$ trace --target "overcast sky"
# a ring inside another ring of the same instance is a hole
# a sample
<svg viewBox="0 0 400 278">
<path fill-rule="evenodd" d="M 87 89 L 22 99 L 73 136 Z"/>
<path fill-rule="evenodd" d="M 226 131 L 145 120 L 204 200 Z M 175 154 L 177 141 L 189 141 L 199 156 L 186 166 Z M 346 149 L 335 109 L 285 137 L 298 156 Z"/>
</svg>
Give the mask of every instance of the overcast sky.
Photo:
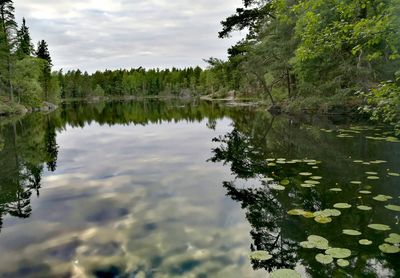
<svg viewBox="0 0 400 278">
<path fill-rule="evenodd" d="M 14 0 L 17 18 L 19 25 L 24 15 L 30 28 L 33 40 L 45 39 L 49 44 L 55 69 L 64 68 L 65 70 L 78 68 L 91 72 L 98 70 L 136 67 L 143 66 L 147 68 L 158 67 L 164 68 L 169 67 L 204 66 L 202 59 L 212 57 L 226 58 L 226 49 L 239 38 L 240 33 L 229 39 L 219 39 L 217 33 L 221 30 L 220 21 L 234 13 L 236 7 L 240 6 L 242 0 L 109 0 Z"/>
</svg>

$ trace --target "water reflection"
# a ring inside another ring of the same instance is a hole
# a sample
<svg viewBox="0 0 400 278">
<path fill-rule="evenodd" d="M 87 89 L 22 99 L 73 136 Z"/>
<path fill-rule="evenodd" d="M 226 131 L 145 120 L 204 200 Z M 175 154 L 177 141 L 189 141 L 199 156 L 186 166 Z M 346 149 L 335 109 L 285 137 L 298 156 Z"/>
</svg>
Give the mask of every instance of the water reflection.
<svg viewBox="0 0 400 278">
<path fill-rule="evenodd" d="M 31 203 L 31 198 L 35 195 L 39 197 L 41 185 L 41 179 L 43 172 L 43 164 L 47 163 L 48 167 L 50 171 L 55 171 L 56 167 L 58 147 L 56 141 L 56 136 L 55 127 L 52 125 L 51 120 L 48 116 L 44 117 L 40 115 L 32 115 L 31 117 L 22 119 L 12 119 L 9 123 L 0 126 L 2 146 L 0 150 L 0 186 L 1 190 L 0 199 L 0 219 L 2 219 L 7 215 L 20 218 L 29 218 L 32 212 Z"/>
<path fill-rule="evenodd" d="M 57 111 L 48 115 L 36 114 L 0 124 L 0 212 L 4 228 L 0 236 L 0 277 L 71 277 L 265 277 L 266 273 L 281 268 L 295 268 L 306 277 L 350 276 L 371 277 L 396 277 L 400 269 L 397 255 L 385 255 L 376 248 L 387 235 L 368 230 L 367 225 L 374 222 L 391 225 L 393 232 L 399 232 L 398 214 L 385 209 L 370 198 L 380 193 L 396 197 L 391 203 L 398 203 L 398 179 L 386 177 L 387 169 L 399 172 L 400 149 L 396 143 L 369 140 L 365 136 L 385 131 L 366 130 L 352 138 L 337 138 L 337 132 L 321 131 L 348 127 L 348 123 L 307 119 L 301 120 L 282 117 L 273 117 L 262 108 L 230 106 L 196 101 L 146 100 L 128 102 L 66 103 Z M 317 252 L 300 248 L 298 243 L 305 240 L 310 233 L 327 237 L 333 246 L 352 249 L 351 267 L 322 266 L 313 259 Z M 349 202 L 354 206 L 327 225 L 318 224 L 311 219 L 289 216 L 286 211 L 295 208 L 316 211 L 331 207 L 339 201 Z M 375 241 L 373 246 L 359 247 L 358 239 L 342 236 L 342 228 L 359 229 L 365 237 Z M 316 188 L 302 188 L 304 180 L 298 172 L 309 172 L 324 178 Z M 248 255 L 253 250 L 268 250 L 274 258 L 264 262 L 250 261 Z M 367 161 L 379 159 L 386 160 L 386 164 L 366 165 L 352 163 L 356 159 Z M 291 182 L 285 191 L 274 191 L 272 185 L 286 179 Z M 366 180 L 365 171 L 377 171 L 382 178 L 378 181 Z M 362 213 L 355 208 L 360 204 L 372 206 L 374 211 Z M 268 158 L 286 158 L 285 162 L 268 166 Z M 372 196 L 360 196 L 359 191 L 369 189 Z M 333 187 L 341 187 L 343 191 L 336 194 L 329 190 Z M 361 180 L 362 184 L 350 185 L 351 180 Z M 320 160 L 317 164 L 303 161 Z"/>
<path fill-rule="evenodd" d="M 393 189 L 394 181 L 387 174 L 388 169 L 396 169 L 399 162 L 399 146 L 392 143 L 371 142 L 367 137 L 375 134 L 388 134 L 380 128 L 367 128 L 344 140 L 337 137 L 335 131 L 328 128 L 340 129 L 331 122 L 321 122 L 313 128 L 307 124 L 291 119 L 275 119 L 258 112 L 254 113 L 248 112 L 246 116 L 234 119 L 233 130 L 213 139 L 220 145 L 212 150 L 213 154 L 209 161 L 229 166 L 235 180 L 222 182 L 228 196 L 239 203 L 246 212 L 246 217 L 252 228 L 250 235 L 253 241 L 249 251 L 263 250 L 269 252 L 274 257 L 266 262 L 252 261 L 254 269 L 262 268 L 270 272 L 282 268 L 296 269 L 305 276 L 318 277 L 398 277 L 400 273 L 398 255 L 383 254 L 378 248 L 388 234 L 374 232 L 366 227 L 371 223 L 387 223 L 395 234 L 399 232 L 398 214 L 386 211 L 369 197 L 360 195 L 359 190 L 371 190 L 374 194 L 386 192 L 395 198 L 399 195 L 399 189 Z M 350 249 L 352 253 L 350 260 L 351 267 L 342 268 L 332 264 L 324 266 L 315 261 L 315 255 L 324 251 L 312 251 L 300 248 L 299 243 L 306 240 L 310 234 L 325 236 L 330 242 L 330 246 Z M 331 224 L 321 224 L 309 219 L 301 219 L 286 214 L 289 210 L 297 208 L 313 212 L 331 208 L 336 202 L 351 202 L 353 209 L 346 211 Z M 366 247 L 358 244 L 359 238 L 342 235 L 342 229 L 358 229 L 363 233 L 362 238 L 368 238 L 374 241 L 373 246 Z M 322 179 L 316 187 L 304 188 L 304 178 L 298 173 L 309 173 Z M 382 166 L 367 162 L 360 166 L 352 162 L 356 158 L 361 158 L 366 160 L 383 159 L 388 161 Z M 366 179 L 365 171 L 378 171 L 381 178 L 376 182 Z M 373 212 L 366 213 L 356 209 L 356 205 L 371 205 Z M 329 190 L 334 187 L 340 187 L 343 191 L 337 194 Z M 280 183 L 287 186 L 277 191 L 276 186 Z M 351 181 L 363 181 L 350 185 Z"/>
</svg>

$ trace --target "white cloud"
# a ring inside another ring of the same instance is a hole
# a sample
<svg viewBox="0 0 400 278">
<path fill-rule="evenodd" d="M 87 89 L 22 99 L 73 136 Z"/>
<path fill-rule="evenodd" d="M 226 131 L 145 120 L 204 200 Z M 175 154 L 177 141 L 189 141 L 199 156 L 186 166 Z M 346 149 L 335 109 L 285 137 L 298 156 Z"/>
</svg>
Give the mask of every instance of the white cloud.
<svg viewBox="0 0 400 278">
<path fill-rule="evenodd" d="M 226 49 L 239 38 L 238 37 L 227 40 L 218 39 L 217 34 L 221 28 L 219 22 L 234 12 L 235 8 L 241 4 L 241 0 L 224 1 L 200 0 L 196 1 L 184 0 L 169 1 L 165 0 L 60 0 L 56 1 L 52 0 L 14 0 L 19 21 L 24 15 L 31 30 L 32 36 L 35 40 L 44 39 L 48 41 L 56 68 L 73 69 L 79 68 L 90 71 L 107 69 L 138 67 L 178 67 L 204 65 L 202 59 L 212 56 L 222 58 L 226 56 Z"/>
</svg>

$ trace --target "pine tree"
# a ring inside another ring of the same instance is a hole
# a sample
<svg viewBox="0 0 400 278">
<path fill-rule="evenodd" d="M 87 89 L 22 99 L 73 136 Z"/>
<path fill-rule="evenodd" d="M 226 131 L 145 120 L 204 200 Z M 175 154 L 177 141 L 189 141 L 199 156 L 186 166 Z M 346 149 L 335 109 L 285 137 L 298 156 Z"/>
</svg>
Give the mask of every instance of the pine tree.
<svg viewBox="0 0 400 278">
<path fill-rule="evenodd" d="M 15 44 L 15 38 L 17 25 L 15 21 L 13 1 L 11 0 L 0 0 L 0 79 L 1 83 L 5 84 L 8 88 L 11 100 L 14 101 L 14 95 L 12 81 L 12 71 L 13 65 L 12 52 L 14 48 Z"/>
<path fill-rule="evenodd" d="M 43 72 L 42 85 L 45 95 L 45 100 L 48 101 L 49 95 L 49 88 L 51 77 L 51 72 L 52 62 L 47 43 L 43 40 L 38 42 L 38 47 L 36 53 L 37 57 L 44 60 L 45 62 L 43 69 Z"/>
<path fill-rule="evenodd" d="M 26 56 L 30 56 L 33 52 L 34 51 L 30 36 L 29 29 L 26 25 L 26 21 L 23 17 L 23 22 L 21 28 L 19 29 L 17 34 L 18 38 L 18 43 L 17 54 L 19 58 L 23 58 Z"/>
</svg>

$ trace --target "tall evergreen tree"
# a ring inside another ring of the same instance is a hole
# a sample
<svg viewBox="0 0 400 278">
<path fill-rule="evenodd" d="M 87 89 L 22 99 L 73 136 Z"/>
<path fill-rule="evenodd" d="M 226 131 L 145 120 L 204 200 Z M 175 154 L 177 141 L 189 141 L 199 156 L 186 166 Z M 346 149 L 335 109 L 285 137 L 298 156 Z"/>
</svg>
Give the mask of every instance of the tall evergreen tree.
<svg viewBox="0 0 400 278">
<path fill-rule="evenodd" d="M 11 100 L 12 102 L 14 99 L 14 95 L 12 81 L 12 69 L 13 67 L 12 54 L 15 44 L 15 38 L 17 25 L 15 21 L 13 1 L 11 0 L 0 0 L 0 77 L 1 83 L 5 84 L 8 88 Z"/>
<path fill-rule="evenodd" d="M 23 22 L 21 27 L 18 31 L 17 36 L 18 34 L 18 43 L 17 54 L 19 58 L 23 58 L 26 56 L 30 56 L 33 52 L 33 47 L 29 31 L 29 29 L 26 25 L 26 21 L 23 17 Z"/>
<path fill-rule="evenodd" d="M 49 90 L 51 78 L 51 72 L 52 62 L 51 58 L 46 41 L 42 40 L 38 42 L 38 45 L 36 55 L 39 58 L 44 60 L 45 61 L 43 69 L 43 77 L 41 81 L 42 85 L 45 95 L 45 100 L 48 101 L 49 95 Z"/>
</svg>

